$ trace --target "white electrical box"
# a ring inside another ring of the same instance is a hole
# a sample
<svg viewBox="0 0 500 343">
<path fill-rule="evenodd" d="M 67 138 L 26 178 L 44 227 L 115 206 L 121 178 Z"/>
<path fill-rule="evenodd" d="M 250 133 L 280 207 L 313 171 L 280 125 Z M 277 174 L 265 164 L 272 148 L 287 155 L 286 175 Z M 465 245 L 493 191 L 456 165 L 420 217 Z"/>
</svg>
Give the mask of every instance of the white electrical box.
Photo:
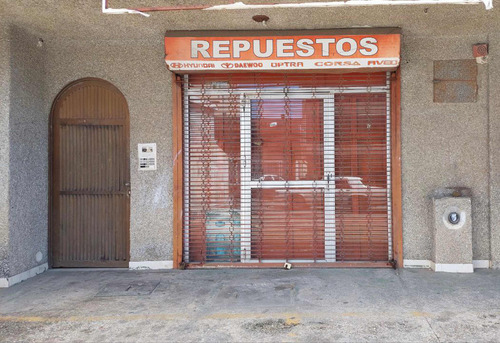
<svg viewBox="0 0 500 343">
<path fill-rule="evenodd" d="M 138 145 L 139 166 L 139 170 L 157 170 L 157 154 L 156 143 L 142 143 Z"/>
</svg>

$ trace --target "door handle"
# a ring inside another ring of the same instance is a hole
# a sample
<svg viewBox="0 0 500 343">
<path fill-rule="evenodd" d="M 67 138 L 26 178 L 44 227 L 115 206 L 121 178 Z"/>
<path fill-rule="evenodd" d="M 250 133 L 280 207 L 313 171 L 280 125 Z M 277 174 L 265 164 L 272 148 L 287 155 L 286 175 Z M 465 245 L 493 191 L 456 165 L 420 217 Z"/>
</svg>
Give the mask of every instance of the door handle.
<svg viewBox="0 0 500 343">
<path fill-rule="evenodd" d="M 331 185 L 331 182 L 334 181 L 334 174 L 330 173 L 328 173 L 327 176 L 326 180 L 327 182 L 327 189 L 330 189 Z"/>
</svg>

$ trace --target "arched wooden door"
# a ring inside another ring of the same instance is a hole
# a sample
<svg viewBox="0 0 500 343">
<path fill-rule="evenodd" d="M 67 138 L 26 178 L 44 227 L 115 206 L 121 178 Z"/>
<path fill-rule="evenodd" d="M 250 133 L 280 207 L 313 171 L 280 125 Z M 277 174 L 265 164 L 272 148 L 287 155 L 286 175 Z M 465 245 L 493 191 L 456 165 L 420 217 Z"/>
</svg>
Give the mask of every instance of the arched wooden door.
<svg viewBox="0 0 500 343">
<path fill-rule="evenodd" d="M 52 267 L 128 267 L 129 254 L 130 195 L 129 138 L 129 114 L 126 100 L 121 92 L 109 82 L 99 79 L 87 78 L 73 82 L 63 89 L 54 101 L 51 114 L 51 167 L 50 173 L 51 185 L 50 234 L 52 263 Z"/>
</svg>

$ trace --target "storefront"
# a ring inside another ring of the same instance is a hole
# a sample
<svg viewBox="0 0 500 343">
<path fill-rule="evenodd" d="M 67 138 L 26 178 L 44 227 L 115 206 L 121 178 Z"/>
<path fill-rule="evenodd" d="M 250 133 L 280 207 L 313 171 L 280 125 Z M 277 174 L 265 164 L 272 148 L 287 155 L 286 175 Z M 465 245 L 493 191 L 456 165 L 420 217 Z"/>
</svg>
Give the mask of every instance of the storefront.
<svg viewBox="0 0 500 343">
<path fill-rule="evenodd" d="M 176 74 L 174 86 L 174 157 L 175 221 L 174 266 L 282 267 L 284 262 L 299 266 L 379 267 L 397 265 L 401 249 L 401 190 L 399 120 L 399 64 L 400 35 L 398 29 L 277 32 L 169 32 L 165 40 L 167 67 Z"/>
<path fill-rule="evenodd" d="M 126 267 L 133 269 L 283 267 L 285 262 L 297 267 L 402 267 L 464 272 L 499 266 L 500 257 L 500 138 L 500 95 L 498 46 L 500 42 L 499 12 L 488 1 L 468 0 L 461 5 L 445 1 L 327 2 L 309 1 L 261 5 L 231 4 L 175 7 L 173 1 L 119 0 L 98 2 L 12 2 L 0 11 L 0 72 L 0 110 L 3 120 L 0 207 L 0 285 L 10 285 L 50 268 Z"/>
</svg>

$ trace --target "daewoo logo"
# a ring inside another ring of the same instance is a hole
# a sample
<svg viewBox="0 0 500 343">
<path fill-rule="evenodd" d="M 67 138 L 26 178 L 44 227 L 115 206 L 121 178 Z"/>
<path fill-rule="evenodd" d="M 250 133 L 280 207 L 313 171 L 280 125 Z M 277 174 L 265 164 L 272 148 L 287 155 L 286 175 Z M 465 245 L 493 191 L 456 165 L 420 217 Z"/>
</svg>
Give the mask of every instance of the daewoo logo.
<svg viewBox="0 0 500 343">
<path fill-rule="evenodd" d="M 231 63 L 222 63 L 221 66 L 226 69 L 228 69 L 233 68 L 233 64 Z"/>
</svg>

